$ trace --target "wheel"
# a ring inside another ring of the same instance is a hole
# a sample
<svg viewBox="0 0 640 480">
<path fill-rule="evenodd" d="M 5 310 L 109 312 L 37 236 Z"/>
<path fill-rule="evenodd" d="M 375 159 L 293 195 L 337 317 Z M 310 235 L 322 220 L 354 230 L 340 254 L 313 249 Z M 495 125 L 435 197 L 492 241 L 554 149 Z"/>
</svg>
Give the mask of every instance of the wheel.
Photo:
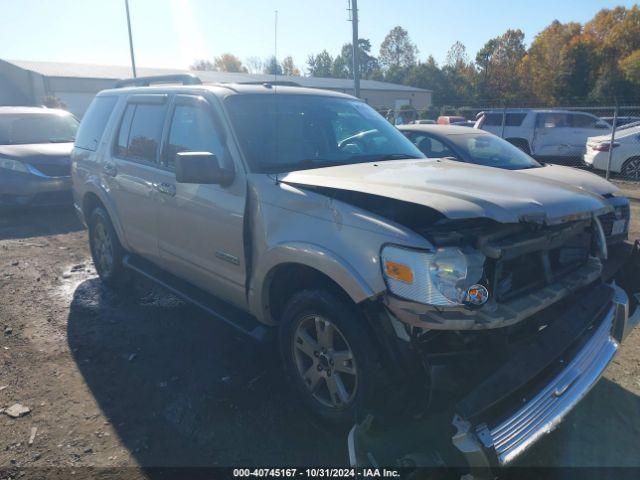
<svg viewBox="0 0 640 480">
<path fill-rule="evenodd" d="M 97 272 L 101 280 L 110 287 L 120 287 L 128 282 L 128 276 L 122 261 L 125 252 L 118 239 L 108 214 L 103 208 L 98 207 L 91 212 L 89 219 L 89 239 L 92 258 Z"/>
<path fill-rule="evenodd" d="M 285 306 L 280 329 L 280 346 L 285 369 L 292 383 L 293 389 L 312 412 L 326 420 L 339 424 L 353 423 L 357 409 L 370 406 L 377 379 L 382 370 L 377 360 L 377 351 L 368 331 L 368 327 L 355 307 L 336 294 L 323 290 L 305 290 L 294 295 Z"/>
<path fill-rule="evenodd" d="M 634 157 L 625 161 L 622 167 L 621 172 L 621 176 L 633 180 L 640 180 L 640 157 Z"/>
</svg>

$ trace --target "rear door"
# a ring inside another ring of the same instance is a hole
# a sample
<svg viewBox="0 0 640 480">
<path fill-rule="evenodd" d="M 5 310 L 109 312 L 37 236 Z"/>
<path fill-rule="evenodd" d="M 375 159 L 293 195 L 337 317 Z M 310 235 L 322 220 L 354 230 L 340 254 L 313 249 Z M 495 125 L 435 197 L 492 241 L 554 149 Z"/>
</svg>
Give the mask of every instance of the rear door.
<svg viewBox="0 0 640 480">
<path fill-rule="evenodd" d="M 165 133 L 162 162 L 164 168 L 163 185 L 158 212 L 158 243 L 163 266 L 176 275 L 212 293 L 229 300 L 241 307 L 246 306 L 245 283 L 245 262 L 243 232 L 246 186 L 242 168 L 234 160 L 225 140 L 227 136 L 218 112 L 204 97 L 193 95 L 177 95 L 171 107 Z M 229 186 L 176 183 L 174 166 L 176 153 L 186 151 L 210 152 L 216 155 L 220 164 L 237 172 L 233 183 Z"/>
<path fill-rule="evenodd" d="M 154 186 L 160 179 L 159 161 L 162 132 L 168 101 L 168 95 L 132 95 L 128 100 L 122 113 L 112 148 L 111 157 L 105 160 L 103 167 L 104 178 L 110 189 L 110 194 L 114 201 L 127 243 L 134 252 L 151 259 L 156 258 L 158 254 L 156 224 L 156 190 Z"/>
<path fill-rule="evenodd" d="M 563 157 L 572 155 L 571 143 L 571 129 L 570 120 L 567 113 L 563 112 L 545 112 L 536 114 L 536 123 L 533 144 L 532 153 L 537 156 L 556 157 Z"/>
</svg>

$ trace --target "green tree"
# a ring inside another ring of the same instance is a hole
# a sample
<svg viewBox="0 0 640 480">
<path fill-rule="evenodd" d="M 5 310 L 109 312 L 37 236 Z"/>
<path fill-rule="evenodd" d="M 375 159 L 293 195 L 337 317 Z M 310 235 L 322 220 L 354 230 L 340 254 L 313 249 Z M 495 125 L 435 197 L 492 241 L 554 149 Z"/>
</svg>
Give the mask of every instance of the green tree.
<svg viewBox="0 0 640 480">
<path fill-rule="evenodd" d="M 271 56 L 264 62 L 264 67 L 263 74 L 281 75 L 283 74 L 282 69 L 275 56 Z"/>
<path fill-rule="evenodd" d="M 378 61 L 374 56 L 370 55 L 371 47 L 371 42 L 367 39 L 359 39 L 357 53 L 358 57 L 360 78 L 371 78 L 378 75 L 379 69 Z M 340 56 L 341 56 L 346 67 L 348 77 L 353 77 L 353 52 L 352 43 L 343 45 Z"/>
<path fill-rule="evenodd" d="M 333 66 L 334 58 L 325 50 L 316 55 L 309 55 L 307 62 L 307 71 L 310 77 L 330 77 L 333 72 Z"/>
<path fill-rule="evenodd" d="M 626 80 L 637 85 L 640 85 L 640 49 L 636 50 L 629 55 L 622 59 L 619 63 L 620 68 L 624 75 Z"/>
<path fill-rule="evenodd" d="M 399 26 L 395 26 L 385 37 L 381 45 L 378 60 L 381 66 L 385 71 L 392 70 L 397 74 L 400 70 L 409 69 L 415 65 L 418 52 L 417 48 L 410 38 L 408 32 Z"/>
</svg>

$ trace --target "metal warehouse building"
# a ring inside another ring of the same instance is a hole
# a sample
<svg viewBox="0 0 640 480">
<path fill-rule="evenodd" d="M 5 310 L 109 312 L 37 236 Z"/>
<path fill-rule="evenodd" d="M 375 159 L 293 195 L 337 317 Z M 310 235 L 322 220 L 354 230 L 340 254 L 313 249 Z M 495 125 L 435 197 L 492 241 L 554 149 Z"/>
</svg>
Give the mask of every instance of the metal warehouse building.
<svg viewBox="0 0 640 480">
<path fill-rule="evenodd" d="M 50 62 L 20 61 L 0 61 L 0 105 L 41 105 L 45 97 L 52 96 L 57 98 L 66 105 L 67 109 L 79 117 L 83 115 L 94 95 L 101 90 L 111 88 L 116 80 L 131 77 L 131 69 L 127 66 L 111 66 Z M 399 109 L 402 105 L 409 105 L 418 110 L 428 109 L 431 105 L 431 91 L 402 85 L 370 80 L 361 80 L 361 98 L 374 107 Z M 284 81 L 307 87 L 330 90 L 353 94 L 353 82 L 349 79 L 306 77 L 278 76 L 278 81 Z M 257 83 L 273 81 L 273 75 L 203 71 L 193 72 L 205 83 Z M 138 76 L 164 75 L 189 72 L 183 69 L 138 68 Z"/>
</svg>

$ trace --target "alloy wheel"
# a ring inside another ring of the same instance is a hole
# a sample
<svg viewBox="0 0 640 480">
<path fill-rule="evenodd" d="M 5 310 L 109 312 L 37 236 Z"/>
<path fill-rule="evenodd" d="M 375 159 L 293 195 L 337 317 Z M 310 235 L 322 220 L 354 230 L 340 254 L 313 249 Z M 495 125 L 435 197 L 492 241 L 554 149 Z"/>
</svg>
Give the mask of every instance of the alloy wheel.
<svg viewBox="0 0 640 480">
<path fill-rule="evenodd" d="M 636 158 L 628 161 L 625 165 L 622 172 L 622 176 L 632 179 L 636 180 L 640 180 L 640 158 Z"/>
<path fill-rule="evenodd" d="M 353 401 L 358 385 L 358 378 L 355 360 L 353 352 L 345 337 L 336 325 L 326 318 L 316 315 L 305 316 L 299 323 L 293 337 L 293 357 L 299 374 L 305 385 L 316 400 L 325 406 L 332 408 L 344 408 Z"/>
<path fill-rule="evenodd" d="M 103 276 L 109 276 L 113 268 L 113 244 L 106 227 L 102 222 L 97 222 L 94 228 L 93 237 L 93 250 L 95 257 L 94 261 L 95 261 L 97 267 Z"/>
</svg>

